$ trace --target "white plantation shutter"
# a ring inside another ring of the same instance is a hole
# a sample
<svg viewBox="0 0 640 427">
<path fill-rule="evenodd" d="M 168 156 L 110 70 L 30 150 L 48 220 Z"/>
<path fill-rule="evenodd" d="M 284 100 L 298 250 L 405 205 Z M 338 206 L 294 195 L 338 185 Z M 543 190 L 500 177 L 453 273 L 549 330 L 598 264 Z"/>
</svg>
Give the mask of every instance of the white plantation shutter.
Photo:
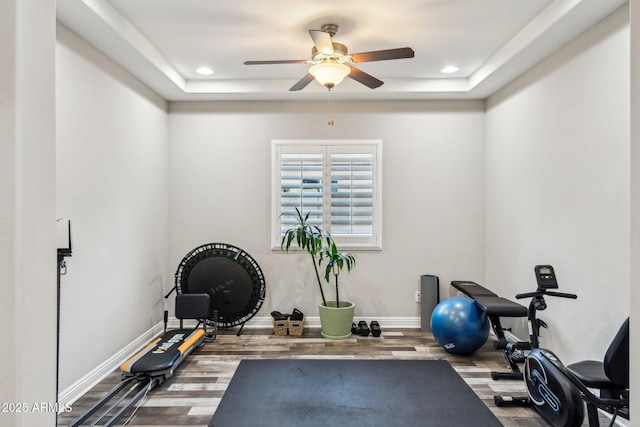
<svg viewBox="0 0 640 427">
<path fill-rule="evenodd" d="M 281 232 L 283 233 L 289 228 L 296 224 L 296 208 L 305 213 L 310 212 L 309 223 L 322 227 L 323 205 L 324 156 L 320 153 L 312 154 L 285 154 L 280 155 L 280 198 Z"/>
<path fill-rule="evenodd" d="M 305 214 L 309 213 L 309 222 L 330 232 L 342 249 L 381 249 L 381 220 L 380 167 L 381 141 L 273 141 L 272 176 L 273 197 L 272 204 L 273 229 L 272 234 L 272 247 L 278 249 L 284 232 L 296 224 L 296 208 Z"/>
<path fill-rule="evenodd" d="M 330 168 L 331 172 L 331 196 L 330 233 L 334 236 L 346 235 L 369 236 L 373 235 L 373 205 L 374 201 L 373 188 L 373 153 L 352 154 L 348 153 L 331 154 Z"/>
</svg>

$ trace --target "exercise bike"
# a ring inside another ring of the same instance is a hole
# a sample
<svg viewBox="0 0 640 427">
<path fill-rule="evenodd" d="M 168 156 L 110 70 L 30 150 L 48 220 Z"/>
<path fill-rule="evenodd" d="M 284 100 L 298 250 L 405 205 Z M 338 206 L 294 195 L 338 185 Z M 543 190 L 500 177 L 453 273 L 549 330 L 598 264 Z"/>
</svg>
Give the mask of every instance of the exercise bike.
<svg viewBox="0 0 640 427">
<path fill-rule="evenodd" d="M 524 378 L 522 373 L 519 368 L 519 365 L 525 364 L 528 352 L 539 347 L 540 328 L 548 328 L 548 325 L 542 320 L 537 318 L 537 312 L 545 310 L 547 307 L 544 297 L 551 296 L 565 298 L 576 299 L 577 295 L 553 291 L 549 290 L 558 288 L 554 273 L 553 266 L 536 266 L 534 269 L 538 286 L 535 292 L 517 294 L 515 298 L 519 299 L 532 298 L 527 311 L 527 319 L 529 338 L 529 342 L 523 341 L 511 342 L 503 341 L 494 343 L 494 348 L 504 350 L 504 355 L 511 372 L 507 373 L 492 373 L 492 379 L 496 380 L 501 379 L 515 379 L 520 380 Z M 498 399 L 499 402 L 498 406 L 506 406 L 510 404 L 514 406 L 520 406 L 520 400 L 503 402 Z"/>
<path fill-rule="evenodd" d="M 628 397 L 629 379 L 628 357 L 629 353 L 629 319 L 625 321 L 608 349 L 603 362 L 593 361 L 583 361 L 565 367 L 557 356 L 549 350 L 539 348 L 539 328 L 547 326 L 537 318 L 537 311 L 546 309 L 545 295 L 575 299 L 576 295 L 557 292 L 548 290 L 558 288 L 556 277 L 552 266 L 535 266 L 538 288 L 535 292 L 516 295 L 516 298 L 532 298 L 529 308 L 528 321 L 532 349 L 526 357 L 524 371 L 524 379 L 528 397 L 515 397 L 494 396 L 495 406 L 532 406 L 550 426 L 577 427 L 581 425 L 584 419 L 584 401 L 586 405 L 590 427 L 599 427 L 598 408 L 613 414 L 609 427 L 613 426 L 618 415 L 629 419 L 629 401 Z M 600 396 L 595 395 L 589 388 L 601 389 Z"/>
<path fill-rule="evenodd" d="M 527 322 L 530 342 L 525 347 L 518 343 L 512 344 L 513 356 L 524 363 L 523 378 L 527 387 L 528 397 L 494 396 L 494 402 L 498 407 L 511 406 L 533 407 L 552 425 L 558 425 L 569 426 L 574 424 L 567 423 L 569 419 L 580 419 L 576 426 L 580 425 L 584 416 L 582 409 L 583 405 L 579 393 L 574 392 L 567 381 L 560 377 L 545 375 L 545 360 L 541 361 L 536 356 L 539 351 L 539 345 L 540 329 L 548 327 L 546 323 L 537 317 L 537 313 L 547 308 L 545 296 L 576 299 L 578 295 L 554 291 L 558 286 L 553 267 L 548 265 L 539 265 L 534 268 L 538 287 L 535 292 L 517 294 L 516 299 L 532 298 L 528 308 Z M 528 354 L 523 353 L 528 350 Z"/>
<path fill-rule="evenodd" d="M 537 312 L 545 310 L 547 307 L 544 296 L 553 296 L 565 298 L 576 299 L 577 295 L 551 291 L 548 289 L 557 289 L 557 282 L 553 282 L 549 277 L 554 277 L 552 266 L 536 266 L 535 270 L 538 286 L 536 292 L 517 294 L 516 299 L 532 298 L 526 313 L 528 327 L 529 341 L 508 341 L 504 340 L 494 343 L 494 348 L 504 350 L 504 356 L 510 369 L 509 373 L 492 373 L 492 380 L 507 379 L 521 380 L 524 378 L 519 366 L 525 364 L 528 352 L 539 347 L 539 338 L 541 328 L 548 328 L 548 325 L 542 320 L 537 318 Z M 510 400 L 506 403 L 500 402 L 500 406 L 507 406 L 508 404 L 519 405 L 519 401 L 513 403 Z"/>
</svg>

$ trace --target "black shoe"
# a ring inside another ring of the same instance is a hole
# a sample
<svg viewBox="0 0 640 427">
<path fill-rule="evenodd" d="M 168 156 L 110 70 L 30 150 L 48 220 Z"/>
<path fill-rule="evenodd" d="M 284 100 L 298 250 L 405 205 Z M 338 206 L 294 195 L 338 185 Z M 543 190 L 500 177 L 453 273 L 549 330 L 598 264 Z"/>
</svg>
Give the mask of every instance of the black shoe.
<svg viewBox="0 0 640 427">
<path fill-rule="evenodd" d="M 295 307 L 291 315 L 290 320 L 295 321 L 302 321 L 304 317 L 303 313 L 299 310 L 296 308 Z"/>
<path fill-rule="evenodd" d="M 381 331 L 379 323 L 376 321 L 372 321 L 370 324 L 370 326 L 371 332 L 374 337 L 378 337 L 381 335 Z"/>
<path fill-rule="evenodd" d="M 370 330 L 365 321 L 360 321 L 358 325 L 359 329 L 359 333 L 360 335 L 365 337 L 369 335 Z"/>
<path fill-rule="evenodd" d="M 273 311 L 272 310 L 271 315 L 274 319 L 275 320 L 287 320 L 288 316 L 288 315 L 283 314 L 278 311 Z"/>
</svg>

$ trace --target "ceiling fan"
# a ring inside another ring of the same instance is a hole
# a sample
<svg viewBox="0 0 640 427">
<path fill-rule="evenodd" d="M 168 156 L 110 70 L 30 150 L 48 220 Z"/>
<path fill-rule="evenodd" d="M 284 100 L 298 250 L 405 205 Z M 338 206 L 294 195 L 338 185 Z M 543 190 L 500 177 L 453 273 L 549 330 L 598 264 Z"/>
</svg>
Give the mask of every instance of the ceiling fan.
<svg viewBox="0 0 640 427">
<path fill-rule="evenodd" d="M 414 51 L 408 47 L 350 54 L 344 44 L 332 42 L 332 38 L 337 32 L 338 26 L 334 24 L 323 24 L 320 30 L 308 30 L 314 44 L 311 53 L 311 60 L 283 60 L 249 61 L 244 62 L 245 65 L 288 64 L 312 64 L 307 74 L 288 90 L 293 91 L 298 91 L 304 88 L 315 79 L 330 90 L 342 81 L 347 76 L 372 89 L 381 86 L 384 82 L 350 64 L 357 63 L 408 58 L 414 58 Z"/>
</svg>

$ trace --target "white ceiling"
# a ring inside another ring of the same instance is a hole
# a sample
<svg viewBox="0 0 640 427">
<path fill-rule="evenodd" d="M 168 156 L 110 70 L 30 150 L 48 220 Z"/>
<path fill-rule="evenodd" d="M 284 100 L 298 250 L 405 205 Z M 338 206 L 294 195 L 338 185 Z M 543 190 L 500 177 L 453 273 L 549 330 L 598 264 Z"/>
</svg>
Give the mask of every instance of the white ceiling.
<svg viewBox="0 0 640 427">
<path fill-rule="evenodd" d="M 372 90 L 348 78 L 333 90 L 333 97 L 344 99 L 483 99 L 628 1 L 626 0 L 350 0 L 242 0 L 238 1 L 194 0 L 57 0 L 58 20 L 95 46 L 143 81 L 167 100 L 295 100 L 326 99 L 326 89 L 314 82 L 298 93 L 288 89 L 305 75 L 309 66 L 305 64 L 270 65 L 243 65 L 245 60 L 305 60 L 310 58 L 313 43 L 307 31 L 328 23 L 338 24 L 339 29 L 333 40 L 348 46 L 349 54 L 410 46 L 415 52 L 415 58 L 356 64 L 358 68 L 384 81 L 385 85 Z M 208 77 L 199 76 L 194 70 L 201 65 L 212 67 L 214 74 Z M 438 70 L 449 64 L 459 66 L 458 72 L 446 76 Z"/>
</svg>

